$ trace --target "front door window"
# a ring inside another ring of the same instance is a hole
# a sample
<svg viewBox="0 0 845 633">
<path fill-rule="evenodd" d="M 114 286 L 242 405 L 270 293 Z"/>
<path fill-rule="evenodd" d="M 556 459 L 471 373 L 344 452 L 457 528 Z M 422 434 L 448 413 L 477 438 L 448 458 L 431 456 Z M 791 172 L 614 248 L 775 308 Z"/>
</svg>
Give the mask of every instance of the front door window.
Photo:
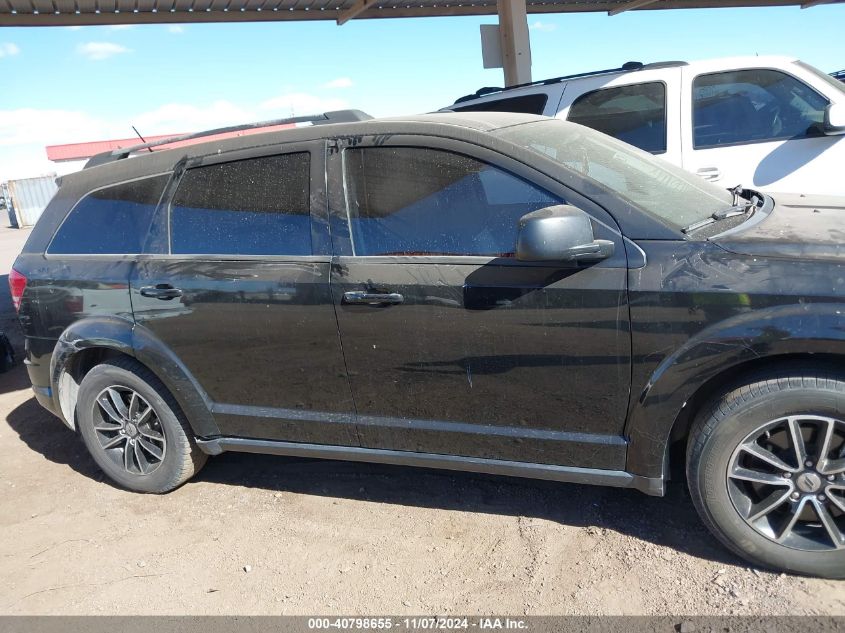
<svg viewBox="0 0 845 633">
<path fill-rule="evenodd" d="M 700 75 L 693 81 L 693 117 L 694 149 L 701 149 L 733 145 L 823 136 L 822 128 L 827 100 L 801 81 L 783 72 L 767 69 L 750 69 Z"/>
<path fill-rule="evenodd" d="M 346 172 L 347 202 L 355 255 L 464 255 L 513 257 L 519 218 L 534 210 L 561 203 L 560 199 L 505 171 L 466 156 L 440 150 L 409 147 L 382 147 L 347 150 L 344 155 Z"/>
</svg>

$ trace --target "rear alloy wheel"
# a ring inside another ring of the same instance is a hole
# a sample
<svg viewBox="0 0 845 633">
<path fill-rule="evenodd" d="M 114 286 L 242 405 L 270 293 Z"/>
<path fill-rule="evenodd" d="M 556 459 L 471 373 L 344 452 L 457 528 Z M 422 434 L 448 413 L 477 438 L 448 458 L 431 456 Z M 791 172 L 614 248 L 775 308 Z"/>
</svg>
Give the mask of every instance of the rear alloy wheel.
<svg viewBox="0 0 845 633">
<path fill-rule="evenodd" d="M 157 415 L 150 404 L 137 392 L 129 388 L 117 385 L 112 385 L 103 390 L 96 398 L 92 414 L 95 433 L 102 449 L 115 464 L 131 474 L 149 475 L 161 466 L 166 454 L 166 439 Z"/>
<path fill-rule="evenodd" d="M 185 482 L 203 466 L 207 457 L 196 445 L 191 431 L 172 395 L 154 374 L 132 359 L 122 358 L 108 361 L 91 369 L 80 383 L 76 408 L 79 430 L 91 455 L 104 472 L 118 485 L 134 491 L 158 493 L 168 492 Z"/>
<path fill-rule="evenodd" d="M 845 379 L 802 365 L 747 382 L 713 401 L 697 419 L 690 434 L 687 458 L 687 477 L 692 498 L 707 527 L 734 552 L 756 564 L 784 571 L 834 578 L 845 578 Z"/>
</svg>

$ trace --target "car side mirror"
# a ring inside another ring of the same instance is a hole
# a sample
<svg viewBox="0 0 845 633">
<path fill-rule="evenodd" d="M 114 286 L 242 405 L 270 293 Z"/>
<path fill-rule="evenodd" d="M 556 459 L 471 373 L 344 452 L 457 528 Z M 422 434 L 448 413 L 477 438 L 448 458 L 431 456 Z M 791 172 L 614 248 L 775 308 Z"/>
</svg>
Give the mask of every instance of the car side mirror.
<svg viewBox="0 0 845 633">
<path fill-rule="evenodd" d="M 845 134 L 845 103 L 830 103 L 825 110 L 823 130 L 826 135 L 834 135 Z"/>
<path fill-rule="evenodd" d="M 591 219 L 583 210 L 570 205 L 555 205 L 538 210 L 520 217 L 516 250 L 516 258 L 521 261 L 595 262 L 608 258 L 614 253 L 614 242 L 607 240 L 598 240 L 594 237 Z"/>
</svg>

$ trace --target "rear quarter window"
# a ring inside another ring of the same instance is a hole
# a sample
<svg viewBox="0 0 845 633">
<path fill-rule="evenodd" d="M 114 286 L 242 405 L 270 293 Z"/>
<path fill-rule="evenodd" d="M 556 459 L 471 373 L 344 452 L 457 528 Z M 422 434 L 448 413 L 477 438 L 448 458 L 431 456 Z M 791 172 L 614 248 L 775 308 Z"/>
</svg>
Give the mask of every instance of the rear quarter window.
<svg viewBox="0 0 845 633">
<path fill-rule="evenodd" d="M 54 236 L 47 250 L 48 254 L 137 254 L 141 253 L 156 208 L 170 175 L 161 175 L 102 188 L 85 195 L 73 208 Z"/>
</svg>

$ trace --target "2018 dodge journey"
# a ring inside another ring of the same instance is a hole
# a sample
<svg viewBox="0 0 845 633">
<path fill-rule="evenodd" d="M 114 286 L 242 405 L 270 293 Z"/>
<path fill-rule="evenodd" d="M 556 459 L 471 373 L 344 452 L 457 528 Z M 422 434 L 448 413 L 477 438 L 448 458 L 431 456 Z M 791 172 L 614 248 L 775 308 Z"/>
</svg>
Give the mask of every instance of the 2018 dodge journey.
<svg viewBox="0 0 845 633">
<path fill-rule="evenodd" d="M 539 116 L 488 112 L 446 113 L 381 120 L 345 111 L 314 117 L 313 125 L 143 153 L 126 149 L 92 159 L 89 167 L 64 179 L 16 262 L 9 281 L 26 337 L 26 364 L 38 401 L 79 433 L 95 461 L 115 483 L 132 490 L 161 493 L 177 487 L 223 450 L 393 463 L 625 487 L 660 496 L 671 473 L 684 472 L 694 502 L 708 528 L 730 549 L 758 565 L 827 577 L 845 577 L 845 209 L 839 198 L 773 197 L 751 190 L 725 190 L 592 129 Z"/>
</svg>

